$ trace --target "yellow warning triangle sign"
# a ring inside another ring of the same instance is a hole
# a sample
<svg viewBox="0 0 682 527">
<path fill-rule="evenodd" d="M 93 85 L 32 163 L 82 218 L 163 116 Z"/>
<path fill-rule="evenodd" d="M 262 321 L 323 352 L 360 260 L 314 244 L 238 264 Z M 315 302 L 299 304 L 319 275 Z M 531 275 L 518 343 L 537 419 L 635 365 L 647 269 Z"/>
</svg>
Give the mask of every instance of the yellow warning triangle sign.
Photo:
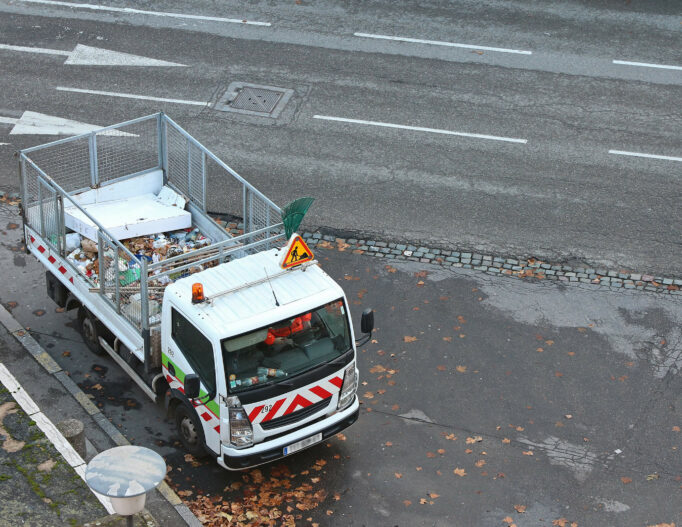
<svg viewBox="0 0 682 527">
<path fill-rule="evenodd" d="M 283 269 L 291 268 L 308 261 L 312 261 L 314 259 L 314 255 L 300 235 L 294 233 L 291 237 L 286 248 L 284 254 L 285 255 L 280 264 Z"/>
</svg>

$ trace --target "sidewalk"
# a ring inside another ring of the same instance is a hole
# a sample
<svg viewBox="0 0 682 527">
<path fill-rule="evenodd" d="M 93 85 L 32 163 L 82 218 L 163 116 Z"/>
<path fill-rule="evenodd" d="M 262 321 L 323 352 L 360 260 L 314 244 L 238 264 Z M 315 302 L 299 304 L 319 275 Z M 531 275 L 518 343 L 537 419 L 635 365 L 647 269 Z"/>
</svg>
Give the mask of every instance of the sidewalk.
<svg viewBox="0 0 682 527">
<path fill-rule="evenodd" d="M 0 308 L 0 527 L 22 525 L 33 526 L 89 525 L 112 526 L 125 525 L 125 520 L 114 514 L 106 498 L 102 504 L 84 482 L 80 474 L 85 472 L 85 463 L 101 451 L 129 443 L 70 378 L 4 308 Z M 149 527 L 180 527 L 201 525 L 164 481 L 159 488 L 147 495 L 146 510 L 135 518 L 135 525 Z M 53 426 L 68 418 L 80 420 L 84 425 L 87 447 L 83 461 Z"/>
<path fill-rule="evenodd" d="M 0 520 L 0 526 L 22 525 L 80 525 L 92 519 L 106 516 L 108 512 L 42 431 L 35 420 L 26 413 L 10 392 L 11 386 L 0 386 L 0 439 L 2 443 L 0 450 Z"/>
</svg>

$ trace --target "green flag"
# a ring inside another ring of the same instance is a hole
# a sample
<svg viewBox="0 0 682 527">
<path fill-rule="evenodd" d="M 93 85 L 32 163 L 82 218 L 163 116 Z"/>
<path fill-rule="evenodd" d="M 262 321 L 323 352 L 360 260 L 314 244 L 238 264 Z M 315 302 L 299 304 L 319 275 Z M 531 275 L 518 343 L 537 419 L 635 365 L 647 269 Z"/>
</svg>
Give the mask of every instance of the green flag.
<svg viewBox="0 0 682 527">
<path fill-rule="evenodd" d="M 288 240 L 294 232 L 298 229 L 306 213 L 314 200 L 314 198 L 308 197 L 303 197 L 295 200 L 283 208 L 281 214 L 285 230 L 285 234 Z"/>
</svg>

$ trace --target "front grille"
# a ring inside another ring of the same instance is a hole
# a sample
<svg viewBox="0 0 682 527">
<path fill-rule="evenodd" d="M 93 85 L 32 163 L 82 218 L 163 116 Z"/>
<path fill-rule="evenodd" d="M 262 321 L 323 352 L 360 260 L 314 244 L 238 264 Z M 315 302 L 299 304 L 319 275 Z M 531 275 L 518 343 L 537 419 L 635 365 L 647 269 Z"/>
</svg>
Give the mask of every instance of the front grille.
<svg viewBox="0 0 682 527">
<path fill-rule="evenodd" d="M 270 430 L 295 423 L 320 411 L 327 407 L 332 399 L 332 397 L 328 397 L 328 398 L 313 404 L 307 407 L 284 416 L 276 418 L 266 422 L 261 422 L 260 425 L 264 430 Z"/>
</svg>

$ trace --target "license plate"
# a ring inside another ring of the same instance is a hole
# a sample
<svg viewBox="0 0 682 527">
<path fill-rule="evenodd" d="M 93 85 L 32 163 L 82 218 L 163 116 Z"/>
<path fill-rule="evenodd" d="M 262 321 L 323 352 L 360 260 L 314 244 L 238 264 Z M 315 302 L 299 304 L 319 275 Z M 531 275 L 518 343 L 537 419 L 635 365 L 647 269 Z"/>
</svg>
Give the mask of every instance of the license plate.
<svg viewBox="0 0 682 527">
<path fill-rule="evenodd" d="M 291 454 L 314 444 L 322 440 L 322 432 L 315 435 L 302 440 L 283 448 L 284 455 Z"/>
</svg>

